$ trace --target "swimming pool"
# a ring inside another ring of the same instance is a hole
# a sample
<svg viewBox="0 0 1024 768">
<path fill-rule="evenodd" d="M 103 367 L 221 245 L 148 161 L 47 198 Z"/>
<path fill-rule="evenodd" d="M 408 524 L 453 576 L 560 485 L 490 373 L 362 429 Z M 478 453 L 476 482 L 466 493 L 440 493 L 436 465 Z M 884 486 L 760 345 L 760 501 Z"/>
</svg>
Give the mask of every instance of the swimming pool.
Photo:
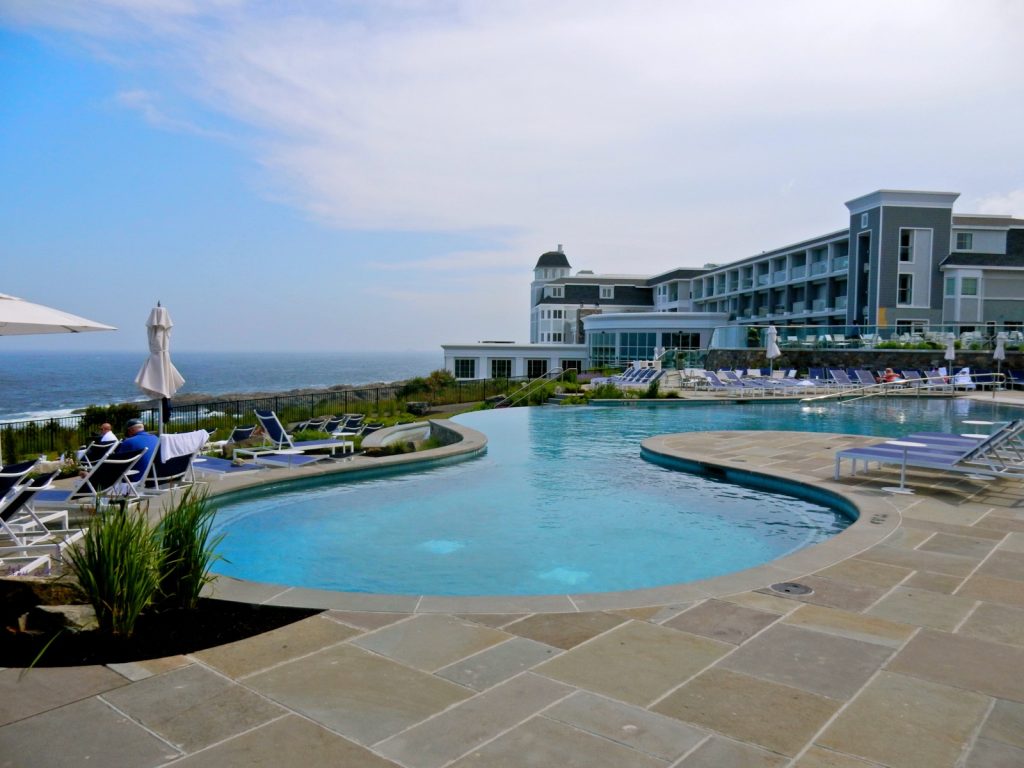
<svg viewBox="0 0 1024 768">
<path fill-rule="evenodd" d="M 455 420 L 488 435 L 488 453 L 477 458 L 426 470 L 370 479 L 326 478 L 287 485 L 271 493 L 258 489 L 220 501 L 216 529 L 226 534 L 216 572 L 253 581 L 358 592 L 449 595 L 530 595 L 598 592 L 645 588 L 712 577 L 761 564 L 840 532 L 850 522 L 841 512 L 783 494 L 759 491 L 664 468 L 640 458 L 639 442 L 646 437 L 673 432 L 730 429 L 771 429 L 899 435 L 915 429 L 954 432 L 962 419 L 1005 419 L 1010 411 L 977 401 L 879 400 L 853 405 L 810 408 L 791 403 L 660 407 L 521 408 L 463 414 Z"/>
</svg>

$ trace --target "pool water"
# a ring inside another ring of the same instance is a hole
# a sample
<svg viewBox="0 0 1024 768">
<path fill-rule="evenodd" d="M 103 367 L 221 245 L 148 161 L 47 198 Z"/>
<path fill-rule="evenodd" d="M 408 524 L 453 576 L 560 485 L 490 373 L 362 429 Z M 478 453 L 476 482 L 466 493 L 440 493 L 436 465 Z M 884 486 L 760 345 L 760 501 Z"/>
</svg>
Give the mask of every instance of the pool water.
<svg viewBox="0 0 1024 768">
<path fill-rule="evenodd" d="M 236 494 L 219 504 L 216 531 L 225 533 L 215 571 L 233 577 L 286 585 L 372 593 L 454 595 L 530 595 L 600 592 L 644 588 L 703 579 L 759 565 L 838 533 L 851 522 L 842 512 L 780 493 L 771 493 L 664 468 L 640 458 L 640 441 L 652 435 L 688 431 L 736 429 L 774 429 L 898 436 L 914 430 L 957 431 L 963 419 L 1010 419 L 1010 410 L 968 400 L 921 400 L 870 400 L 856 405 L 816 407 L 774 403 L 714 406 L 521 408 L 463 414 L 455 420 L 488 435 L 488 452 L 476 458 L 423 470 L 367 479 L 327 478 Z"/>
</svg>

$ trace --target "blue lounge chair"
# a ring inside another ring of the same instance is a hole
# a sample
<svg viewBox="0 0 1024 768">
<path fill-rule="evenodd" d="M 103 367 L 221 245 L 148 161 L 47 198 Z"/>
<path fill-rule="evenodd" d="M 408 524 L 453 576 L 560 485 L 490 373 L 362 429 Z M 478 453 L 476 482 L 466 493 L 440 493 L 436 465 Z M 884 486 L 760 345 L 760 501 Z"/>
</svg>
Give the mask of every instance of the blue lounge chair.
<svg viewBox="0 0 1024 768">
<path fill-rule="evenodd" d="M 92 467 L 103 460 L 107 456 L 115 449 L 119 441 L 115 440 L 111 440 L 106 442 L 95 442 L 90 444 L 80 451 L 77 458 L 81 465 L 87 469 Z"/>
<path fill-rule="evenodd" d="M 869 370 L 861 369 L 856 369 L 854 372 L 854 377 L 861 386 L 869 386 L 877 384 L 876 378 Z"/>
<path fill-rule="evenodd" d="M 193 461 L 193 471 L 200 473 L 206 473 L 218 475 L 224 475 L 238 472 L 255 471 L 259 471 L 265 468 L 254 464 L 235 464 L 230 460 L 222 458 L 209 456 L 205 456 L 199 455 Z"/>
<path fill-rule="evenodd" d="M 828 372 L 835 384 L 841 388 L 852 388 L 858 386 L 858 383 L 851 380 L 846 371 L 839 369 L 828 369 Z"/>
<path fill-rule="evenodd" d="M 196 481 L 193 469 L 193 464 L 199 449 L 191 453 L 164 459 L 162 446 L 159 446 L 143 480 L 143 491 L 148 495 L 154 492 L 158 494 L 162 491 L 179 486 L 193 485 Z"/>
<path fill-rule="evenodd" d="M 282 425 L 275 412 L 256 409 L 255 414 L 263 429 L 264 435 L 264 445 L 260 448 L 235 450 L 235 456 L 250 455 L 255 459 L 259 456 L 265 457 L 269 451 L 281 454 L 301 454 L 313 451 L 327 451 L 332 457 L 337 451 L 346 452 L 354 452 L 354 442 L 334 439 L 315 440 L 295 442 Z M 303 462 L 288 462 L 288 466 L 294 466 Z"/>
<path fill-rule="evenodd" d="M 128 478 L 129 474 L 144 455 L 145 448 L 117 454 L 111 454 L 94 467 L 70 489 L 39 490 L 32 501 L 36 504 L 52 507 L 90 499 L 98 506 L 102 495 L 107 494 L 126 501 L 136 500 L 141 497 L 138 490 Z"/>
<path fill-rule="evenodd" d="M 834 478 L 839 480 L 841 460 L 845 458 L 851 462 L 852 473 L 856 474 L 857 462 L 889 464 L 978 475 L 989 477 L 1024 477 L 1024 454 L 1020 449 L 1020 439 L 1024 429 L 1024 420 L 1016 420 L 1007 423 L 992 434 L 984 438 L 961 443 L 922 439 L 911 439 L 907 441 L 924 443 L 923 447 L 903 447 L 885 443 L 843 450 L 836 453 Z"/>
<path fill-rule="evenodd" d="M 212 448 L 218 448 L 223 450 L 225 446 L 237 444 L 245 441 L 251 439 L 256 429 L 256 425 L 249 425 L 245 426 L 235 426 L 226 440 L 213 441 L 208 444 Z"/>
</svg>

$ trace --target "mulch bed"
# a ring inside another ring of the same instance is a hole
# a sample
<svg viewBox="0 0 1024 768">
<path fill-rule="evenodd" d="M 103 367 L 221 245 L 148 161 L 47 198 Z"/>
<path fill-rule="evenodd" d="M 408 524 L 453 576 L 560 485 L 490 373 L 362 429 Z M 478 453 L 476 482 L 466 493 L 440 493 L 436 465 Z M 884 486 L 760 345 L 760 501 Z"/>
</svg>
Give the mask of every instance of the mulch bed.
<svg viewBox="0 0 1024 768">
<path fill-rule="evenodd" d="M 320 613 L 316 610 L 252 605 L 201 598 L 196 610 L 144 614 L 139 620 L 132 638 L 113 637 L 96 631 L 75 632 L 46 625 L 31 609 L 36 605 L 74 604 L 83 602 L 72 587 L 67 585 L 1 580 L 0 588 L 0 665 L 8 667 L 51 667 L 93 665 L 137 661 L 193 652 L 257 635 Z"/>
</svg>

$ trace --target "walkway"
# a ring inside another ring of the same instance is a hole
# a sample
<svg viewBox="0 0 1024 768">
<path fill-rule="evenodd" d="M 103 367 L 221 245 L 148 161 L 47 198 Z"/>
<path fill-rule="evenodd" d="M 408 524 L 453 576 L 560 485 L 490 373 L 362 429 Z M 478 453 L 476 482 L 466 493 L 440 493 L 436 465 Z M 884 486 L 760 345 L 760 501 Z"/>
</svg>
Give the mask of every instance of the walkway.
<svg viewBox="0 0 1024 768">
<path fill-rule="evenodd" d="M 1024 484 L 1015 481 L 983 482 L 911 473 L 912 497 L 880 492 L 895 476 L 885 470 L 832 481 L 834 450 L 867 441 L 858 437 L 796 433 L 726 432 L 667 436 L 649 441 L 649 447 L 724 467 L 766 473 L 842 492 L 863 510 L 859 523 L 833 541 L 754 571 L 676 588 L 676 599 L 659 602 L 648 592 L 596 597 L 587 610 L 520 613 L 504 610 L 406 612 L 335 609 L 258 637 L 186 656 L 108 667 L 0 671 L 0 766 L 274 766 L 419 767 L 472 766 L 747 768 L 971 767 L 1024 766 Z M 814 590 L 804 596 L 770 590 L 775 581 L 795 581 Z"/>
</svg>

